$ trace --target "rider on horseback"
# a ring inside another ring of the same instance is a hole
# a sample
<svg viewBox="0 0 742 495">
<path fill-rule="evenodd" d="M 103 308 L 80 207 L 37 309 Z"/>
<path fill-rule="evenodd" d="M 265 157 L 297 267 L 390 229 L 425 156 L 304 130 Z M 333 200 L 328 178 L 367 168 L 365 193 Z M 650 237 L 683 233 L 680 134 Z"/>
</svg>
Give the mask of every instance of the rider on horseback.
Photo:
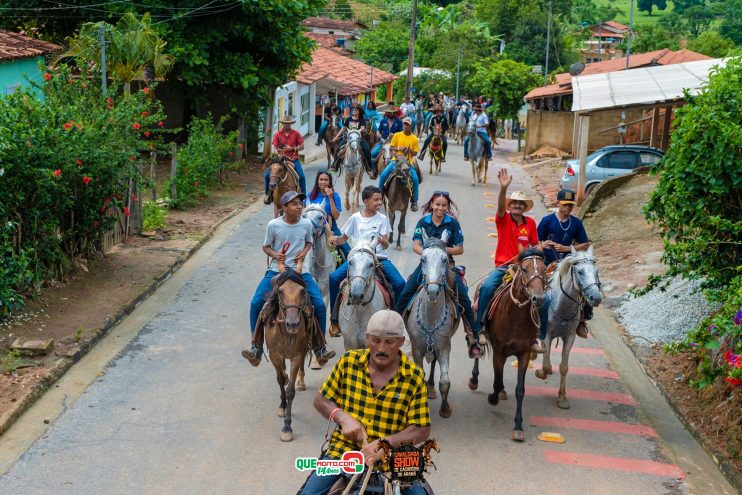
<svg viewBox="0 0 742 495">
<path fill-rule="evenodd" d="M 443 157 L 440 161 L 445 162 L 445 158 L 447 151 L 447 147 L 448 145 L 445 133 L 446 133 L 449 127 L 448 120 L 442 113 L 442 107 L 439 105 L 435 105 L 433 109 L 434 115 L 430 120 L 427 132 L 427 137 L 423 144 L 423 146 L 418 158 L 422 160 L 428 147 L 429 146 L 434 135 L 434 130 L 436 125 L 441 125 L 441 133 L 440 138 L 442 139 Z"/>
<path fill-rule="evenodd" d="M 405 117 L 403 121 L 403 132 L 399 132 L 393 135 L 391 143 L 391 151 L 406 157 L 410 165 L 409 170 L 410 175 L 413 185 L 410 203 L 412 212 L 418 211 L 417 203 L 419 191 L 419 178 L 417 174 L 416 167 L 413 166 L 415 157 L 419 149 L 419 141 L 412 131 L 413 126 L 411 117 Z M 387 179 L 395 168 L 396 164 L 394 158 L 379 176 L 379 188 L 383 189 Z"/>
<path fill-rule="evenodd" d="M 302 193 L 306 191 L 306 181 L 303 169 L 300 161 L 298 151 L 304 150 L 304 144 L 302 134 L 291 128 L 296 119 L 287 115 L 280 118 L 280 123 L 283 127 L 274 136 L 272 142 L 274 152 L 279 153 L 291 160 L 299 177 L 299 186 Z M 273 201 L 273 197 L 270 191 L 270 169 L 267 169 L 264 176 L 265 186 L 265 196 L 264 203 L 269 204 Z"/>
<path fill-rule="evenodd" d="M 294 191 L 289 191 L 280 198 L 284 211 L 284 215 L 269 221 L 262 250 L 272 259 L 264 277 L 257 287 L 250 306 L 250 319 L 252 338 L 252 349 L 242 351 L 242 355 L 254 366 L 258 366 L 263 354 L 263 332 L 255 332 L 260 314 L 266 300 L 266 296 L 271 290 L 271 279 L 279 274 L 279 264 L 294 269 L 304 260 L 312 245 L 312 222 L 301 217 L 305 195 Z M 313 334 L 309 341 L 314 345 L 313 351 L 320 366 L 336 355 L 334 351 L 326 348 L 324 335 L 326 328 L 326 308 L 319 288 L 309 272 L 309 267 L 304 265 L 301 275 L 306 284 L 306 291 L 314 308 L 314 313 L 319 327 Z M 288 247 L 284 250 L 286 243 Z"/>
<path fill-rule="evenodd" d="M 382 140 L 386 140 L 390 135 L 392 136 L 397 132 L 401 132 L 403 129 L 402 121 L 398 118 L 396 109 L 393 101 L 390 101 L 385 112 L 383 117 L 379 123 L 378 134 L 379 139 L 372 151 L 372 160 L 376 160 L 379 154 L 383 148 L 383 144 Z"/>
<path fill-rule="evenodd" d="M 394 299 L 397 300 L 405 283 L 404 279 L 388 257 L 386 250 L 389 244 L 388 237 L 392 229 L 388 219 L 385 215 L 379 212 L 382 204 L 382 197 L 381 190 L 375 186 L 370 185 L 365 187 L 362 192 L 363 210 L 352 215 L 343 226 L 341 236 L 331 238 L 331 243 L 336 246 L 350 240 L 354 242 L 363 241 L 371 241 L 375 236 L 380 240 L 376 248 L 376 255 L 385 277 L 391 286 L 394 294 Z M 347 260 L 330 275 L 329 285 L 331 309 L 331 324 L 330 335 L 334 336 L 340 334 L 337 318 L 337 302 L 340 284 L 347 277 L 348 269 Z"/>
<path fill-rule="evenodd" d="M 405 339 L 405 325 L 401 317 L 393 311 L 383 310 L 377 312 L 369 319 L 366 330 L 367 348 L 348 351 L 336 364 L 314 399 L 315 409 L 325 418 L 336 423 L 340 427 L 335 429 L 321 458 L 341 459 L 344 453 L 350 451 L 362 451 L 367 466 L 372 466 L 381 458 L 383 453 L 379 446 L 381 438 L 395 447 L 405 444 L 417 444 L 429 438 L 431 426 L 424 372 L 400 351 Z M 342 475 L 319 475 L 314 471 L 302 487 L 301 495 L 325 495 Z M 401 489 L 401 495 L 422 495 L 426 493 L 420 481 L 416 479 L 410 487 Z"/>
<path fill-rule="evenodd" d="M 435 191 L 428 202 L 422 208 L 423 216 L 416 225 L 413 236 L 413 250 L 417 255 L 422 255 L 423 249 L 423 232 L 428 237 L 441 238 L 444 231 L 449 231 L 446 251 L 449 255 L 449 263 L 451 267 L 455 266 L 453 255 L 462 255 L 464 251 L 464 236 L 457 218 L 458 209 L 447 191 Z M 461 277 L 457 273 L 455 277 L 457 288 L 458 305 L 463 312 L 464 321 L 467 337 L 467 341 L 472 357 L 481 357 L 482 353 L 481 347 L 473 335 L 475 320 L 467 287 Z M 422 264 L 420 263 L 409 277 L 397 301 L 397 311 L 402 315 L 422 283 Z"/>
<path fill-rule="evenodd" d="M 324 138 L 324 135 L 330 123 L 334 117 L 338 117 L 338 125 L 342 125 L 342 122 L 339 118 L 341 114 L 341 110 L 336 104 L 334 100 L 330 99 L 329 103 L 325 108 L 323 114 L 323 121 L 320 127 L 316 144 L 318 146 L 320 146 Z"/>
<path fill-rule="evenodd" d="M 477 135 L 484 141 L 486 155 L 488 160 L 492 160 L 492 144 L 488 135 L 487 130 L 489 120 L 487 116 L 483 111 L 482 104 L 476 103 L 473 108 L 475 114 L 473 118 L 475 119 L 477 130 Z M 464 141 L 464 160 L 469 160 L 468 151 L 469 138 L 468 134 Z"/>
<path fill-rule="evenodd" d="M 352 115 L 345 120 L 343 127 L 334 139 L 335 142 L 340 141 L 337 154 L 331 168 L 337 172 L 344 156 L 345 146 L 347 140 L 346 135 L 348 131 L 359 131 L 362 135 L 365 130 L 365 121 L 363 121 L 361 115 L 362 110 L 359 106 L 352 107 Z M 367 142 L 362 139 L 360 144 L 366 163 L 371 170 L 375 173 L 375 164 L 371 159 L 371 151 Z"/>
</svg>

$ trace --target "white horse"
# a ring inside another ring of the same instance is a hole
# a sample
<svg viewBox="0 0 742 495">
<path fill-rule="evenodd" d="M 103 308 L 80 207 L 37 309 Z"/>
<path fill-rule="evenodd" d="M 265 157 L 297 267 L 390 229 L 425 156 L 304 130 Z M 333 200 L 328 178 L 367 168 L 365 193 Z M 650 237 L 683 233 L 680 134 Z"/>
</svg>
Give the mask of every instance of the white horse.
<svg viewBox="0 0 742 495">
<path fill-rule="evenodd" d="M 468 146 L 468 150 L 469 160 L 471 164 L 472 172 L 472 187 L 477 183 L 486 183 L 487 179 L 487 168 L 488 166 L 485 147 L 483 140 L 477 132 L 475 119 L 471 119 L 468 125 L 467 131 L 469 139 Z"/>
<path fill-rule="evenodd" d="M 467 125 L 466 112 L 468 111 L 468 107 L 465 103 L 459 111 L 455 121 L 454 130 L 454 136 L 456 144 L 462 144 L 466 134 Z"/>
<path fill-rule="evenodd" d="M 363 155 L 361 147 L 361 143 L 362 137 L 359 131 L 348 132 L 345 154 L 342 166 L 342 172 L 346 173 L 345 180 L 345 201 L 344 206 L 346 210 L 358 208 L 361 189 L 361 185 L 364 172 L 363 161 Z M 351 205 L 350 198 L 350 194 L 355 188 L 355 195 L 354 200 Z"/>
<path fill-rule="evenodd" d="M 306 262 L 309 267 L 310 273 L 319 286 L 322 295 L 326 302 L 329 302 L 329 275 L 336 269 L 336 260 L 333 247 L 329 243 L 331 232 L 329 219 L 325 209 L 327 202 L 327 198 L 320 204 L 311 204 L 303 210 L 302 217 L 312 221 L 313 245 L 306 257 Z"/>
<path fill-rule="evenodd" d="M 561 363 L 559 367 L 561 376 L 557 402 L 559 408 L 568 409 L 570 406 L 566 396 L 566 378 L 568 371 L 569 355 L 576 337 L 576 329 L 580 320 L 580 312 L 585 301 L 595 308 L 602 302 L 603 298 L 596 259 L 593 257 L 592 246 L 586 251 L 576 251 L 572 246 L 572 254 L 563 259 L 550 279 L 549 286 L 550 302 L 548 314 L 548 329 L 546 339 L 546 348 L 543 358 L 542 368 L 534 373 L 538 378 L 544 379 L 553 372 L 550 360 L 551 341 L 561 337 L 563 343 Z"/>
</svg>

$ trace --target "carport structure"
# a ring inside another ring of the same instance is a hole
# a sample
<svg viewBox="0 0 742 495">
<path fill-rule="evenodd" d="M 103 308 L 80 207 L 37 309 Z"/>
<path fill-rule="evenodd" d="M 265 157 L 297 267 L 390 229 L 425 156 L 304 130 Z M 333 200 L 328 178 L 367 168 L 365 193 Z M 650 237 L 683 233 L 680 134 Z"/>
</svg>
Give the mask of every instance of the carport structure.
<svg viewBox="0 0 742 495">
<path fill-rule="evenodd" d="M 584 198 L 586 166 L 586 160 L 588 153 L 588 138 L 590 130 L 590 119 L 593 112 L 615 109 L 648 110 L 652 115 L 633 122 L 623 123 L 623 127 L 651 119 L 651 129 L 648 145 L 668 149 L 673 107 L 683 106 L 686 93 L 692 95 L 699 93 L 708 80 L 709 74 L 715 66 L 722 66 L 726 63 L 721 59 L 710 59 L 673 65 L 645 67 L 623 71 L 572 77 L 573 96 L 572 111 L 575 115 L 573 145 L 577 152 L 580 162 L 580 173 L 578 179 L 578 203 Z M 660 114 L 664 108 L 664 119 Z"/>
</svg>

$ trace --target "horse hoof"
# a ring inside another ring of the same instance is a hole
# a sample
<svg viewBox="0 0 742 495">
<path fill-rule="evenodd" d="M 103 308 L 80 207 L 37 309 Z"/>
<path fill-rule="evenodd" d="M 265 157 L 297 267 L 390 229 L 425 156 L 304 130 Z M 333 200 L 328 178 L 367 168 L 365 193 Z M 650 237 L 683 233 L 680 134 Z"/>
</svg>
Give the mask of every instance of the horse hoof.
<svg viewBox="0 0 742 495">
<path fill-rule="evenodd" d="M 499 399 L 498 394 L 493 393 L 488 395 L 488 400 L 489 404 L 494 405 L 498 405 L 499 401 Z"/>
<path fill-rule="evenodd" d="M 284 408 L 279 408 L 277 414 L 278 417 L 280 418 L 284 418 L 286 415 L 286 409 Z"/>
<path fill-rule="evenodd" d="M 570 405 L 568 400 L 565 398 L 563 399 L 558 399 L 557 402 L 557 406 L 561 409 L 570 409 Z"/>
<path fill-rule="evenodd" d="M 429 399 L 435 399 L 437 398 L 437 394 L 435 390 L 431 388 L 428 388 L 427 397 Z"/>
<path fill-rule="evenodd" d="M 470 379 L 468 383 L 468 385 L 469 389 L 473 391 L 478 389 L 478 381 L 474 381 Z"/>
<path fill-rule="evenodd" d="M 545 380 L 546 379 L 548 374 L 547 374 L 543 368 L 535 371 L 535 376 L 540 379 L 543 380 Z"/>
<path fill-rule="evenodd" d="M 298 382 L 296 385 L 296 390 L 299 391 L 305 391 L 307 388 L 305 383 L 303 382 Z"/>
<path fill-rule="evenodd" d="M 444 409 L 442 406 L 439 411 L 439 415 L 443 418 L 449 418 L 452 414 L 453 409 L 451 405 L 449 404 L 447 408 Z"/>
<path fill-rule="evenodd" d="M 291 442 L 293 439 L 293 435 L 291 431 L 282 431 L 281 434 L 281 441 L 284 442 Z"/>
<path fill-rule="evenodd" d="M 513 430 L 512 433 L 512 440 L 518 442 L 524 442 L 525 440 L 525 436 L 524 431 L 520 430 Z"/>
<path fill-rule="evenodd" d="M 499 400 L 507 400 L 507 394 L 504 390 L 500 392 L 499 393 Z"/>
<path fill-rule="evenodd" d="M 471 183 L 471 187 L 472 185 L 473 187 L 477 185 L 476 184 L 474 181 Z"/>
<path fill-rule="evenodd" d="M 401 251 L 401 247 L 400 245 L 396 245 L 395 248 L 395 250 L 400 251 Z"/>
</svg>

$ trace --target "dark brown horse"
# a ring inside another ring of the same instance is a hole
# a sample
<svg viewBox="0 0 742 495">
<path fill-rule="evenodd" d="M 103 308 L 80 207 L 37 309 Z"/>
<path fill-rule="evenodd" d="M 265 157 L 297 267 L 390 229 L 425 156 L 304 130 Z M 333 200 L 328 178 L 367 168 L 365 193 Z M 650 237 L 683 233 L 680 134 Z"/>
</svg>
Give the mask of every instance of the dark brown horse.
<svg viewBox="0 0 742 495">
<path fill-rule="evenodd" d="M 429 175 L 439 175 L 442 167 L 443 151 L 443 143 L 441 125 L 436 123 L 430 143 L 430 164 Z"/>
<path fill-rule="evenodd" d="M 400 212 L 400 220 L 397 228 L 396 245 L 396 249 L 401 249 L 401 235 L 406 232 L 405 226 L 405 222 L 407 211 L 412 193 L 412 179 L 409 172 L 410 164 L 405 156 L 398 156 L 395 161 L 395 166 L 387 182 L 384 186 L 382 191 L 382 195 L 385 211 L 389 219 L 392 230 L 389 235 L 389 243 L 392 244 L 395 238 L 394 231 L 394 225 L 396 218 L 396 212 Z"/>
<path fill-rule="evenodd" d="M 284 193 L 292 190 L 297 191 L 299 190 L 298 176 L 295 171 L 293 162 L 286 157 L 280 155 L 269 157 L 264 166 L 270 169 L 269 190 L 273 198 L 274 214 L 274 218 L 279 216 L 281 210 L 280 199 Z"/>
<path fill-rule="evenodd" d="M 528 365 L 532 352 L 532 346 L 537 336 L 539 325 L 538 309 L 545 303 L 546 272 L 542 252 L 532 249 L 521 253 L 518 258 L 518 264 L 510 284 L 503 283 L 502 292 L 497 302 L 493 318 L 488 321 L 485 313 L 484 322 L 487 338 L 491 344 L 494 373 L 494 392 L 488 396 L 489 404 L 497 405 L 500 399 L 507 399 L 503 382 L 503 369 L 507 357 L 515 355 L 518 360 L 518 374 L 516 390 L 517 405 L 512 439 L 516 441 L 525 441 L 525 436 L 522 425 L 522 405 L 525 392 L 525 378 Z M 474 390 L 478 387 L 479 359 L 476 358 L 469 385 L 470 389 Z"/>
<path fill-rule="evenodd" d="M 334 140 L 340 130 L 340 126 L 338 125 L 339 117 L 335 115 L 333 115 L 329 122 L 328 126 L 323 137 L 325 142 L 327 158 L 328 167 L 332 164 L 337 153 L 338 142 Z"/>
</svg>

